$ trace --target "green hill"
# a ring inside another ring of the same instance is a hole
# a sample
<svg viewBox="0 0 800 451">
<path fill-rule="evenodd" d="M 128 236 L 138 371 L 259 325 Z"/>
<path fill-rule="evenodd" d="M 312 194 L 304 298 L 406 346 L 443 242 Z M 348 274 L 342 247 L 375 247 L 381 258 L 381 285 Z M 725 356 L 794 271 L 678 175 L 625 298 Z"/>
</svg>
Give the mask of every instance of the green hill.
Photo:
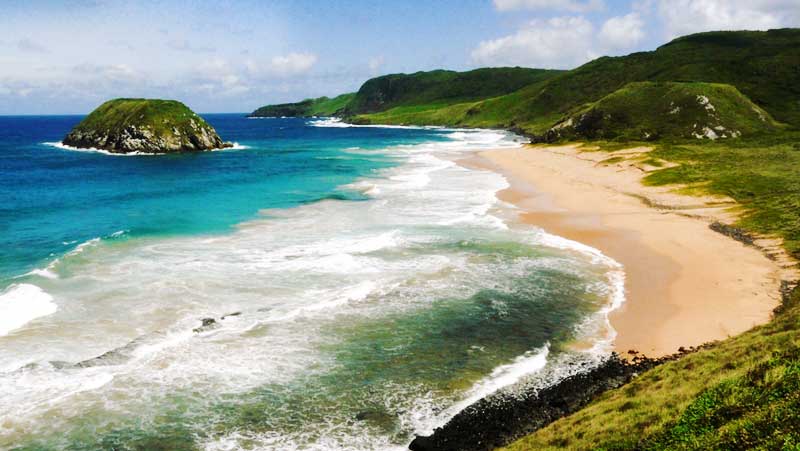
<svg viewBox="0 0 800 451">
<path fill-rule="evenodd" d="M 308 99 L 302 102 L 262 107 L 251 116 L 294 116 L 337 115 L 355 123 L 418 125 L 444 125 L 514 129 L 530 135 L 543 136 L 555 125 L 583 112 L 593 104 L 634 82 L 698 82 L 730 85 L 777 121 L 800 128 L 800 44 L 800 29 L 781 29 L 766 31 L 707 32 L 681 37 L 650 52 L 641 52 L 619 57 L 602 57 L 569 71 L 516 68 L 488 68 L 462 72 L 440 70 L 410 74 L 392 74 L 370 79 L 355 93 L 333 98 Z M 672 127 L 651 123 L 647 127 L 663 130 L 663 136 L 688 136 Z M 617 130 L 613 134 L 621 139 L 634 137 L 634 131 L 622 133 Z M 748 133 L 764 128 L 742 126 L 740 132 Z"/>
<path fill-rule="evenodd" d="M 776 130 L 778 126 L 766 111 L 757 106 L 732 86 L 723 84 L 701 83 L 651 82 L 633 82 L 572 114 L 545 132 L 544 141 L 591 139 L 618 140 L 646 140 L 707 138 L 713 140 Z"/>
<path fill-rule="evenodd" d="M 647 81 L 701 82 L 730 84 L 776 119 L 796 127 L 800 126 L 800 39 L 800 29 L 782 29 L 763 32 L 747 31 L 702 33 L 679 38 L 651 52 L 642 52 L 620 57 L 602 57 L 577 68 L 531 84 L 515 92 L 484 100 L 452 104 L 435 109 L 406 104 L 401 108 L 388 108 L 376 114 L 357 114 L 352 120 L 363 123 L 393 123 L 455 125 L 483 127 L 514 128 L 533 135 L 543 134 L 556 123 L 632 82 Z"/>
<path fill-rule="evenodd" d="M 333 98 L 323 97 L 308 99 L 298 102 L 263 106 L 251 113 L 248 117 L 301 117 L 324 116 L 333 116 L 342 112 L 344 108 L 354 97 L 356 93 L 349 93 L 337 96 Z"/>
<path fill-rule="evenodd" d="M 410 74 L 392 74 L 371 79 L 364 83 L 345 110 L 346 115 L 363 114 L 384 111 L 395 107 L 433 105 L 439 106 L 494 97 L 510 93 L 523 87 L 558 75 L 562 71 L 522 68 L 486 68 L 463 72 L 440 70 Z"/>
<path fill-rule="evenodd" d="M 231 147 L 230 143 L 224 143 L 213 128 L 203 119 L 182 103 L 174 100 L 120 98 L 105 102 L 93 111 L 64 138 L 64 144 L 80 148 L 93 148 L 106 150 L 113 153 L 130 153 L 135 152 L 154 153 L 198 151 Z"/>
<path fill-rule="evenodd" d="M 254 111 L 249 117 L 282 117 L 339 116 L 352 117 L 356 115 L 381 111 L 394 107 L 407 105 L 416 108 L 434 109 L 460 102 L 480 100 L 507 94 L 536 82 L 547 79 L 560 73 L 562 71 L 520 68 L 488 68 L 462 72 L 439 70 L 409 74 L 394 74 L 373 78 L 364 83 L 357 93 L 346 94 L 330 99 L 326 97 L 304 100 L 300 102 L 265 106 Z"/>
</svg>

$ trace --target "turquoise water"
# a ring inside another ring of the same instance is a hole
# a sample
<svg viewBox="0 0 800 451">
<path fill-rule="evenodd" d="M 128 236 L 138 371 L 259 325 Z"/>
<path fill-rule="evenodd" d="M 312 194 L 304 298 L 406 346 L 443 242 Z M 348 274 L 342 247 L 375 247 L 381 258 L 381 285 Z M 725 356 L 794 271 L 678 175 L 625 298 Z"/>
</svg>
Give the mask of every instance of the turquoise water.
<svg viewBox="0 0 800 451">
<path fill-rule="evenodd" d="M 377 148 L 389 145 L 447 139 L 441 131 L 418 129 L 334 128 L 309 127 L 301 119 L 249 120 L 239 115 L 208 115 L 208 119 L 224 137 L 247 147 L 247 152 L 238 151 L 131 158 L 112 158 L 100 153 L 66 151 L 44 143 L 58 142 L 82 117 L 77 116 L 45 117 L 0 117 L 0 281 L 34 268 L 54 255 L 69 251 L 78 244 L 97 237 L 108 237 L 121 230 L 128 236 L 183 234 L 225 231 L 235 224 L 254 217 L 264 208 L 285 208 L 333 196 L 359 200 L 359 193 L 340 191 L 337 187 L 395 163 L 382 154 L 360 155 L 344 152 L 351 147 Z"/>
<path fill-rule="evenodd" d="M 236 150 L 177 156 L 116 156 L 65 149 L 52 145 L 79 117 L 2 118 L 2 265 L 0 309 L 0 449 L 237 450 L 403 450 L 414 435 L 428 433 L 471 402 L 498 390 L 512 392 L 527 384 L 543 385 L 603 357 L 613 336 L 605 315 L 621 301 L 621 267 L 598 252 L 517 222 L 517 211 L 496 198 L 509 183 L 499 173 L 465 168 L 456 162 L 486 148 L 518 147 L 515 136 L 494 131 L 355 127 L 329 120 L 272 119 L 250 120 L 230 114 L 206 117 L 225 139 L 238 142 Z M 576 349 L 570 343 L 577 339 L 593 346 Z"/>
</svg>

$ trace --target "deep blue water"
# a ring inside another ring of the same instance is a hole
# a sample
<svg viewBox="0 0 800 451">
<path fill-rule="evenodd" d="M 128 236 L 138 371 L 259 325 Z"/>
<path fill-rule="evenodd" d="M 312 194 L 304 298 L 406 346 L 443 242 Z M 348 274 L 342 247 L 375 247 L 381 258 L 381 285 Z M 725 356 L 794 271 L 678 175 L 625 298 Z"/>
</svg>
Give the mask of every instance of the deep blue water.
<svg viewBox="0 0 800 451">
<path fill-rule="evenodd" d="M 8 284 L 10 278 L 26 272 L 92 238 L 107 238 L 116 233 L 125 238 L 149 235 L 216 233 L 257 215 L 261 209 L 284 208 L 333 196 L 358 200 L 359 193 L 338 191 L 337 187 L 379 169 L 396 164 L 392 159 L 376 154 L 365 155 L 347 152 L 348 147 L 379 148 L 391 145 L 445 139 L 443 131 L 416 129 L 312 127 L 306 119 L 282 119 L 250 120 L 239 114 L 210 114 L 204 116 L 225 140 L 240 143 L 246 149 L 194 154 L 146 156 L 118 156 L 61 149 L 44 143 L 59 141 L 83 116 L 0 116 L 0 289 Z"/>
</svg>

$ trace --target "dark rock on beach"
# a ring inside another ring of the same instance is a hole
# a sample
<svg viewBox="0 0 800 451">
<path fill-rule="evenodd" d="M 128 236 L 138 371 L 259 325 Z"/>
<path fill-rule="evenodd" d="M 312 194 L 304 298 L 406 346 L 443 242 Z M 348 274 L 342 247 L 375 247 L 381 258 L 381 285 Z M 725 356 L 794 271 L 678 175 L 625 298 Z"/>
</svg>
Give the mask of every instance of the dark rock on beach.
<svg viewBox="0 0 800 451">
<path fill-rule="evenodd" d="M 193 333 L 198 333 L 206 331 L 214 328 L 218 326 L 217 321 L 213 318 L 203 318 L 201 321 L 201 326 L 193 329 Z"/>
<path fill-rule="evenodd" d="M 754 245 L 755 241 L 755 237 L 751 234 L 743 229 L 716 221 L 709 225 L 709 228 L 714 231 L 729 237 L 746 245 Z"/>
<path fill-rule="evenodd" d="M 580 409 L 605 391 L 622 386 L 643 372 L 666 361 L 677 359 L 684 355 L 710 345 L 704 345 L 697 348 L 680 349 L 677 354 L 657 359 L 650 359 L 632 350 L 628 359 L 623 359 L 615 354 L 599 366 L 573 375 L 545 388 L 513 396 L 502 394 L 491 395 L 474 403 L 457 414 L 448 423 L 434 431 L 431 436 L 417 436 L 408 447 L 413 451 L 488 451 L 506 445 L 551 423 L 556 420 Z"/>
</svg>

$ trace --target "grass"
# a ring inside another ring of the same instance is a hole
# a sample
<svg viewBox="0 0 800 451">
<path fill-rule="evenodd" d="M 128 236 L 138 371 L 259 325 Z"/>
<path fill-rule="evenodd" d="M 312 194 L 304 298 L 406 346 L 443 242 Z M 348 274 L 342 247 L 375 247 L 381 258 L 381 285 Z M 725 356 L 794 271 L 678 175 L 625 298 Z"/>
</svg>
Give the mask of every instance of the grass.
<svg viewBox="0 0 800 451">
<path fill-rule="evenodd" d="M 401 124 L 419 123 L 481 127 L 514 128 L 533 135 L 541 135 L 556 123 L 633 82 L 705 82 L 731 85 L 778 121 L 800 127 L 800 74 L 796 69 L 800 64 L 800 29 L 783 29 L 764 32 L 739 31 L 702 33 L 679 38 L 651 52 L 641 52 L 619 57 L 601 57 L 575 69 L 542 77 L 513 92 L 486 98 L 475 98 L 458 102 L 451 98 L 446 102 L 437 102 L 441 97 L 414 96 L 398 104 L 389 102 L 373 108 L 352 109 L 348 112 L 362 122 Z M 392 110 L 399 106 L 446 104 L 437 108 L 424 108 L 409 117 L 406 110 Z"/>
<path fill-rule="evenodd" d="M 797 444 L 800 437 L 799 396 L 800 332 L 797 327 L 800 316 L 800 293 L 796 290 L 786 309 L 769 323 L 706 349 L 648 371 L 626 386 L 606 393 L 586 408 L 502 449 L 507 451 L 571 449 L 618 450 L 647 449 L 782 449 L 775 444 Z"/>
<path fill-rule="evenodd" d="M 513 67 L 515 68 L 485 68 L 462 72 L 439 70 L 409 74 L 390 74 L 371 79 L 364 83 L 346 109 L 346 115 L 356 115 L 386 111 L 396 107 L 433 105 L 440 106 L 467 103 L 511 93 L 531 84 L 554 77 L 563 71 Z"/>
<path fill-rule="evenodd" d="M 771 322 L 721 342 L 711 347 L 648 371 L 626 386 L 606 393 L 585 408 L 504 448 L 509 451 L 571 449 L 621 450 L 712 449 L 800 449 L 800 304 L 800 289 L 795 289 Z M 688 184 L 693 191 L 730 196 L 741 204 L 742 216 L 738 225 L 752 232 L 782 237 L 787 251 L 800 259 L 800 170 L 800 132 L 784 132 L 769 136 L 720 142 L 661 143 L 647 157 L 680 164 L 653 172 L 644 179 L 648 185 Z M 613 143 L 605 151 L 621 149 L 625 145 Z"/>
<path fill-rule="evenodd" d="M 250 116 L 255 117 L 299 117 L 322 116 L 333 116 L 342 111 L 351 102 L 356 93 L 348 93 L 331 98 L 322 96 L 318 98 L 306 99 L 300 102 L 263 106 L 252 112 Z"/>
<path fill-rule="evenodd" d="M 515 68 L 485 68 L 464 72 L 438 70 L 408 74 L 392 74 L 373 78 L 364 83 L 356 93 L 345 94 L 331 99 L 325 97 L 304 100 L 300 102 L 264 106 L 254 111 L 251 116 L 278 117 L 283 116 L 325 116 L 342 115 L 350 117 L 393 110 L 393 113 L 381 115 L 388 123 L 437 123 L 428 114 L 443 110 L 449 105 L 469 103 L 510 93 L 529 85 L 558 75 L 563 71 L 513 67 Z M 395 113 L 403 117 L 393 117 Z M 444 122 L 450 119 L 440 118 Z M 378 120 L 373 118 L 370 122 Z"/>
<path fill-rule="evenodd" d="M 132 124 L 140 127 L 145 126 L 153 131 L 155 135 L 172 134 L 172 129 L 191 130 L 190 122 L 194 122 L 197 126 L 213 130 L 205 121 L 182 103 L 172 100 L 121 98 L 107 101 L 90 113 L 76 128 L 82 130 L 92 130 L 99 131 L 105 134 L 119 134 L 123 129 Z"/>
<path fill-rule="evenodd" d="M 743 375 L 727 379 L 700 394 L 685 410 L 677 421 L 640 445 L 647 450 L 684 449 L 713 449 L 736 450 L 765 449 L 800 449 L 800 348 L 790 346 L 787 350 L 775 352 L 771 358 L 756 365 Z"/>
<path fill-rule="evenodd" d="M 584 139 L 633 140 L 649 140 L 680 139 L 702 137 L 707 135 L 725 137 L 749 136 L 777 130 L 779 126 L 768 113 L 756 105 L 732 86 L 724 84 L 693 82 L 633 82 L 577 111 L 553 128 L 552 138 Z"/>
<path fill-rule="evenodd" d="M 667 185 L 671 184 L 700 185 L 704 191 L 711 194 L 728 196 L 736 200 L 742 207 L 742 215 L 737 225 L 760 234 L 778 236 L 784 240 L 784 248 L 796 258 L 800 260 L 800 169 L 800 132 L 785 132 L 753 138 L 710 143 L 662 144 L 649 154 L 650 157 L 670 161 L 680 165 L 653 172 L 643 181 L 650 185 Z"/>
<path fill-rule="evenodd" d="M 338 112 L 343 110 L 350 101 L 355 97 L 355 93 L 348 93 L 337 96 L 333 98 L 323 97 L 316 99 L 309 112 L 312 116 L 333 116 Z"/>
</svg>

